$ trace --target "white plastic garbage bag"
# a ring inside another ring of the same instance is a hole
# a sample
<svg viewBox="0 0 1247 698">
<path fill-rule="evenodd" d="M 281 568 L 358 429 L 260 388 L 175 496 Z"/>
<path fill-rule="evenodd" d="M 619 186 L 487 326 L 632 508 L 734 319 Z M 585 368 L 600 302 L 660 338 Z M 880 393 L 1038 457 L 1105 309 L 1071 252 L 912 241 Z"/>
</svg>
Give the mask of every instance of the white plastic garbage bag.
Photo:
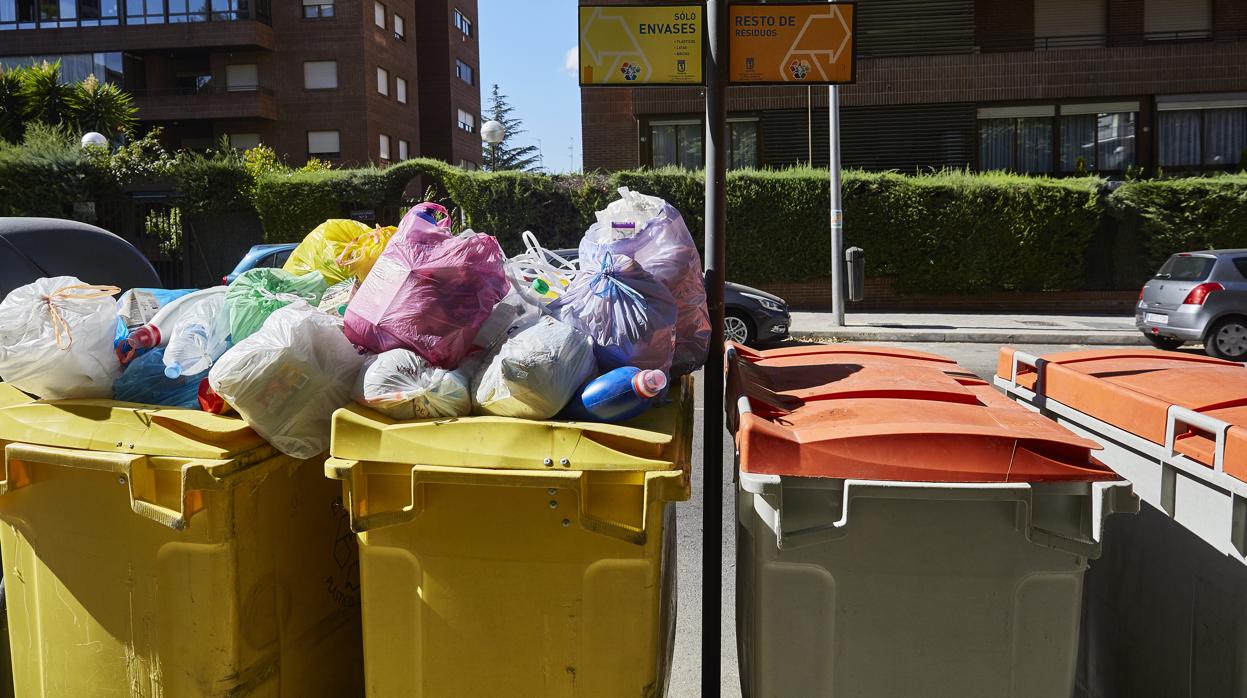
<svg viewBox="0 0 1247 698">
<path fill-rule="evenodd" d="M 597 371 L 593 350 L 593 342 L 587 334 L 549 316 L 544 316 L 503 343 L 490 358 L 474 380 L 473 393 L 475 406 L 485 414 L 533 419 L 548 419 L 558 413 L 570 400 L 578 388 Z"/>
<path fill-rule="evenodd" d="M 465 416 L 471 413 L 470 377 L 459 370 L 448 370 L 432 366 L 421 356 L 409 350 L 398 348 L 368 358 L 360 374 L 354 397 L 359 404 L 369 407 L 395 419 L 420 419 Z"/>
<path fill-rule="evenodd" d="M 91 285 L 69 275 L 41 279 L 13 290 L 0 304 L 0 379 L 19 389 L 46 399 L 111 397 L 114 380 L 122 373 L 113 348 L 118 325 L 115 303 L 112 297 L 121 291 L 117 287 Z"/>
<path fill-rule="evenodd" d="M 295 458 L 310 458 L 324 451 L 328 445 L 332 412 L 349 402 L 364 360 L 345 337 L 342 330 L 342 320 L 298 300 L 271 313 L 260 329 L 225 352 L 213 366 L 209 374 L 210 387 L 238 411 L 250 426 L 280 451 Z"/>
</svg>

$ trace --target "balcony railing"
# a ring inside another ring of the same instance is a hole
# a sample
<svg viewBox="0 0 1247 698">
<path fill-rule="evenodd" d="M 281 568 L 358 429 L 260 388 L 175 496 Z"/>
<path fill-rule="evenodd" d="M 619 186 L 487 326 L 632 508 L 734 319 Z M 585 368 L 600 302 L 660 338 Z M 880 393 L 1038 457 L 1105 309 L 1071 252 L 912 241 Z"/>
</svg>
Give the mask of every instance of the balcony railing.
<svg viewBox="0 0 1247 698">
<path fill-rule="evenodd" d="M 143 88 L 130 90 L 131 94 L 138 98 L 149 97 L 153 98 L 177 96 L 208 96 L 241 93 L 258 93 L 262 95 L 270 96 L 274 94 L 273 88 L 261 85 L 240 85 L 228 86 L 210 83 L 200 86 L 167 87 L 159 88 Z"/>
</svg>

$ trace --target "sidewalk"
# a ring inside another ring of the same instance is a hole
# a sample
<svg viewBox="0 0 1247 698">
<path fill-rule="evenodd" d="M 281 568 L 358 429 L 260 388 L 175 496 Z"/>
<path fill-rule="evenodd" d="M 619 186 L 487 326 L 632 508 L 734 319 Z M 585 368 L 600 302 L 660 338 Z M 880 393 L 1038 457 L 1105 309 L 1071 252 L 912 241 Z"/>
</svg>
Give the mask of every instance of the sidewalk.
<svg viewBox="0 0 1247 698">
<path fill-rule="evenodd" d="M 868 341 L 959 342 L 1004 344 L 1023 343 L 1103 345 L 1145 345 L 1147 341 L 1134 326 L 1132 316 L 1021 314 L 869 313 L 850 313 L 846 315 L 845 327 L 834 327 L 830 313 L 814 312 L 793 312 L 790 333 L 795 338 L 823 340 Z"/>
</svg>

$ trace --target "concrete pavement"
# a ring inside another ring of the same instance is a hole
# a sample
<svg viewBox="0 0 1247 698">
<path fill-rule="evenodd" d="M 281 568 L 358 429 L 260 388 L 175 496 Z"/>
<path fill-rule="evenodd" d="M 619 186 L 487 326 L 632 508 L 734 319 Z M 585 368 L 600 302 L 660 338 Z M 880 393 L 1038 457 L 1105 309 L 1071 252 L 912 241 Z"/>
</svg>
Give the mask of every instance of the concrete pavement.
<svg viewBox="0 0 1247 698">
<path fill-rule="evenodd" d="M 793 312 L 790 332 L 794 338 L 818 340 L 908 342 L 977 342 L 997 344 L 1030 343 L 1042 344 L 1145 345 L 1147 341 L 1134 326 L 1132 316 L 1031 314 L 853 313 L 846 314 L 846 326 L 837 328 L 832 324 L 830 313 L 810 312 Z"/>
</svg>

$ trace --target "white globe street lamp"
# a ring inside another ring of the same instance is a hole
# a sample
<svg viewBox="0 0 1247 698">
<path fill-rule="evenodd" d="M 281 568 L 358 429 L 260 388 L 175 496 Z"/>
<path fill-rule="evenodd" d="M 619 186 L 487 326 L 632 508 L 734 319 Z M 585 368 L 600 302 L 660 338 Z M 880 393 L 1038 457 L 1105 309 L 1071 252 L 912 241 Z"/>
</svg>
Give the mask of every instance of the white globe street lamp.
<svg viewBox="0 0 1247 698">
<path fill-rule="evenodd" d="M 497 144 L 502 142 L 506 136 L 506 132 L 503 124 L 496 120 L 492 120 L 483 124 L 480 131 L 482 139 L 487 143 L 492 144 Z"/>
<path fill-rule="evenodd" d="M 103 135 L 97 132 L 88 132 L 82 136 L 81 143 L 81 147 L 96 146 L 101 146 L 106 147 L 108 144 L 108 139 Z"/>
</svg>

